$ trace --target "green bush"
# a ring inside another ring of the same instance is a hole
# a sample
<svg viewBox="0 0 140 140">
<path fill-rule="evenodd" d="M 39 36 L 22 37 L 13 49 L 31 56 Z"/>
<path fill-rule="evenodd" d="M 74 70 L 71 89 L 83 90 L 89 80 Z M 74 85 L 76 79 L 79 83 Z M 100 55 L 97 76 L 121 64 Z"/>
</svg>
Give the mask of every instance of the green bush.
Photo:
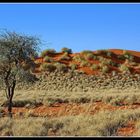
<svg viewBox="0 0 140 140">
<path fill-rule="evenodd" d="M 101 63 L 105 58 L 101 56 L 97 56 L 97 58 Z"/>
<path fill-rule="evenodd" d="M 102 73 L 106 73 L 109 72 L 109 67 L 105 65 L 105 66 L 102 67 L 101 70 Z"/>
<path fill-rule="evenodd" d="M 47 49 L 41 52 L 41 57 L 45 57 L 47 55 L 56 53 L 57 52 L 53 49 Z"/>
<path fill-rule="evenodd" d="M 108 57 L 112 57 L 113 53 L 114 52 L 108 51 L 106 53 L 107 58 Z"/>
<path fill-rule="evenodd" d="M 124 55 L 118 55 L 118 59 L 123 60 L 125 60 L 126 59 Z"/>
<path fill-rule="evenodd" d="M 111 59 L 108 59 L 101 57 L 100 56 L 99 60 L 102 64 L 107 65 L 111 65 L 112 61 Z"/>
<path fill-rule="evenodd" d="M 77 62 L 80 62 L 85 61 L 85 58 L 79 55 L 75 55 L 72 59 Z"/>
<path fill-rule="evenodd" d="M 77 64 L 72 63 L 68 66 L 70 66 L 71 70 L 73 70 L 77 69 Z"/>
<path fill-rule="evenodd" d="M 108 51 L 106 50 L 97 50 L 95 53 L 99 55 L 106 55 Z"/>
<path fill-rule="evenodd" d="M 114 62 L 115 61 L 111 61 L 110 64 L 111 66 L 118 67 L 118 63 Z"/>
<path fill-rule="evenodd" d="M 60 63 L 56 63 L 53 65 L 55 65 L 57 70 L 60 71 L 66 72 L 68 69 L 67 65 Z"/>
<path fill-rule="evenodd" d="M 91 65 L 88 61 L 82 61 L 80 64 L 81 67 L 86 67 L 87 65 L 87 67 Z"/>
<path fill-rule="evenodd" d="M 85 50 L 80 53 L 84 55 L 86 54 L 88 54 L 91 53 L 89 54 L 93 53 L 93 52 L 89 50 Z"/>
<path fill-rule="evenodd" d="M 107 65 L 111 65 L 112 61 L 111 59 L 105 59 L 104 58 L 103 63 Z"/>
<path fill-rule="evenodd" d="M 67 52 L 65 52 L 60 58 L 59 60 L 70 60 L 72 58 L 69 57 Z"/>
<path fill-rule="evenodd" d="M 99 69 L 99 65 L 95 64 L 91 64 L 93 65 L 89 68 L 92 70 L 96 70 Z"/>
<path fill-rule="evenodd" d="M 125 50 L 123 50 L 123 54 L 118 56 L 119 59 L 123 60 L 127 59 L 131 61 L 135 60 L 134 59 L 134 56 L 132 54 Z"/>
<path fill-rule="evenodd" d="M 125 50 L 124 49 L 123 54 L 125 58 L 130 60 L 133 61 L 134 60 L 134 56 L 129 52 Z"/>
<path fill-rule="evenodd" d="M 134 56 L 130 55 L 132 54 L 127 54 L 123 56 L 125 57 L 125 58 L 131 61 L 135 60 L 134 59 Z"/>
<path fill-rule="evenodd" d="M 53 59 L 51 57 L 47 56 L 46 55 L 43 59 L 44 62 L 53 62 Z"/>
<path fill-rule="evenodd" d="M 61 50 L 61 52 L 68 52 L 66 53 L 71 54 L 72 53 L 72 49 L 66 48 L 68 47 L 63 47 Z"/>
<path fill-rule="evenodd" d="M 96 60 L 97 58 L 97 56 L 92 53 L 89 53 L 85 55 L 85 58 L 89 60 Z"/>
<path fill-rule="evenodd" d="M 123 72 L 129 72 L 129 67 L 125 66 L 127 65 L 122 64 L 121 66 L 120 64 L 119 70 Z"/>
<path fill-rule="evenodd" d="M 43 63 L 41 66 L 41 70 L 43 70 L 51 72 L 55 70 L 56 68 L 56 66 L 52 64 L 47 63 Z"/>
</svg>

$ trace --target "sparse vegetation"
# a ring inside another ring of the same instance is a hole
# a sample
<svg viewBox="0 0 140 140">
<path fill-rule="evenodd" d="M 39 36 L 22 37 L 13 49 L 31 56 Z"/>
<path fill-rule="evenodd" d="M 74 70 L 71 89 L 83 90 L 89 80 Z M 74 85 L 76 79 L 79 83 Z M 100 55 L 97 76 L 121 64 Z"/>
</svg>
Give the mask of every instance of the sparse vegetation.
<svg viewBox="0 0 140 140">
<path fill-rule="evenodd" d="M 123 54 L 122 55 L 118 55 L 118 58 L 122 60 L 128 59 L 128 60 L 132 62 L 133 60 L 134 62 L 134 56 L 132 54 L 125 50 L 123 50 Z"/>
<path fill-rule="evenodd" d="M 45 57 L 47 55 L 51 55 L 56 53 L 57 52 L 53 49 L 47 49 L 41 52 L 41 57 Z"/>
<path fill-rule="evenodd" d="M 107 51 L 106 54 L 107 57 L 112 57 L 114 53 L 110 51 Z"/>
<path fill-rule="evenodd" d="M 122 72 L 129 72 L 129 67 L 123 64 L 119 67 L 119 70 Z"/>
<path fill-rule="evenodd" d="M 90 50 L 83 50 L 81 53 L 83 55 L 90 54 L 94 53 Z"/>
<path fill-rule="evenodd" d="M 90 66 L 91 70 L 95 70 L 99 69 L 99 65 L 95 64 L 92 64 L 91 68 Z"/>
<path fill-rule="evenodd" d="M 101 71 L 102 73 L 106 73 L 109 72 L 109 68 L 106 64 L 105 66 L 101 67 Z"/>
<path fill-rule="evenodd" d="M 60 63 L 56 63 L 53 65 L 55 65 L 57 70 L 60 71 L 66 72 L 68 69 L 67 65 Z"/>
<path fill-rule="evenodd" d="M 134 60 L 134 56 L 126 51 L 123 51 L 123 54 L 118 56 L 122 59 L 120 60 L 117 59 L 118 54 L 112 52 L 108 50 L 97 50 L 95 53 L 89 50 L 82 51 L 81 53 L 71 54 L 72 50 L 68 48 L 62 48 L 61 53 L 55 53 L 53 49 L 44 51 L 39 58 L 36 65 L 40 72 L 36 74 L 38 79 L 38 81 L 32 86 L 27 83 L 17 84 L 14 99 L 11 105 L 16 108 L 13 111 L 14 119 L 9 120 L 9 119 L 5 117 L 6 112 L 5 108 L 8 104 L 4 95 L 3 96 L 4 91 L 2 87 L 0 98 L 0 135 L 3 136 L 46 136 L 50 135 L 57 136 L 119 136 L 118 130 L 122 127 L 125 127 L 128 121 L 139 121 L 140 117 L 140 110 L 138 109 L 140 101 L 140 96 L 139 92 L 140 84 L 140 75 L 136 73 L 132 74 L 129 72 L 133 71 L 133 66 L 135 66 L 139 72 L 137 56 Z M 139 123 L 135 126 L 138 130 L 133 135 L 139 135 Z M 25 70 L 29 69 L 30 65 L 23 65 Z M 89 74 L 93 72 L 93 75 Z"/>
<path fill-rule="evenodd" d="M 60 58 L 59 60 L 70 60 L 71 59 L 69 55 L 68 57 L 68 53 L 66 51 Z"/>
<path fill-rule="evenodd" d="M 78 67 L 77 64 L 72 63 L 69 65 L 72 70 L 78 69 L 76 68 Z"/>
<path fill-rule="evenodd" d="M 110 51 L 106 50 L 97 50 L 95 53 L 99 55 L 105 55 Z"/>
<path fill-rule="evenodd" d="M 75 55 L 72 59 L 77 62 L 80 62 L 85 60 L 85 58 L 79 55 Z"/>
<path fill-rule="evenodd" d="M 89 60 L 96 60 L 97 58 L 97 56 L 92 53 L 87 53 L 85 56 L 86 59 Z"/>
<path fill-rule="evenodd" d="M 47 56 L 46 55 L 43 59 L 44 62 L 53 62 L 53 59 L 51 57 Z"/>
<path fill-rule="evenodd" d="M 123 50 L 123 54 L 125 58 L 131 61 L 135 60 L 134 59 L 134 56 L 132 54 L 125 50 Z"/>
<path fill-rule="evenodd" d="M 66 48 L 68 47 L 63 47 L 61 50 L 61 52 L 65 52 L 69 54 L 73 53 L 72 52 L 72 49 Z"/>
<path fill-rule="evenodd" d="M 85 60 L 86 61 L 82 61 L 80 64 L 81 67 L 90 67 L 91 64 L 87 61 Z"/>
<path fill-rule="evenodd" d="M 46 71 L 52 72 L 53 71 L 57 68 L 56 67 L 54 64 L 48 63 L 42 63 L 41 66 L 41 70 Z"/>
</svg>

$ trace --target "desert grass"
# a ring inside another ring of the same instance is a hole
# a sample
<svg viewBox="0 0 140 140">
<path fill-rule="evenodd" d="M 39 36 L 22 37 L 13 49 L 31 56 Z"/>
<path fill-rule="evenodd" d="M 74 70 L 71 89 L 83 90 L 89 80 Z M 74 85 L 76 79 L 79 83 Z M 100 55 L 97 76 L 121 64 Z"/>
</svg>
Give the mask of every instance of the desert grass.
<svg viewBox="0 0 140 140">
<path fill-rule="evenodd" d="M 132 135 L 136 136 L 140 136 L 140 120 L 139 120 L 137 121 L 136 122 L 136 126 L 135 124 L 136 132 Z"/>
<path fill-rule="evenodd" d="M 92 102 L 101 101 L 105 103 L 108 103 L 112 105 L 121 105 L 122 103 L 127 105 L 131 105 L 135 103 L 140 103 L 140 93 L 139 89 L 132 89 L 134 88 L 127 90 L 119 90 L 115 89 L 105 90 L 104 89 L 100 90 L 96 90 L 88 92 L 68 92 L 54 91 L 36 90 L 26 90 L 28 91 L 23 90 L 19 90 L 15 91 L 15 94 L 13 100 L 13 105 L 16 107 L 30 106 L 30 105 L 33 106 L 33 105 L 37 106 L 42 104 L 47 105 L 52 105 L 55 103 L 87 103 Z M 6 99 L 4 91 L 2 91 L 0 95 L 0 104 L 1 106 L 4 105 L 7 99 Z"/>
<path fill-rule="evenodd" d="M 101 112 L 94 114 L 96 115 L 86 115 L 82 114 L 75 116 L 66 116 L 54 118 L 38 117 L 33 117 L 10 119 L 6 117 L 4 118 L 0 118 L 0 135 L 3 136 L 47 136 L 51 135 L 56 136 L 117 136 L 117 132 L 118 128 L 122 127 L 129 121 L 133 121 L 131 120 L 138 121 L 140 118 L 140 109 L 135 109 L 137 110 L 130 109 L 132 110 L 128 110 L 124 111 L 123 110 L 111 111 L 99 111 Z"/>
</svg>

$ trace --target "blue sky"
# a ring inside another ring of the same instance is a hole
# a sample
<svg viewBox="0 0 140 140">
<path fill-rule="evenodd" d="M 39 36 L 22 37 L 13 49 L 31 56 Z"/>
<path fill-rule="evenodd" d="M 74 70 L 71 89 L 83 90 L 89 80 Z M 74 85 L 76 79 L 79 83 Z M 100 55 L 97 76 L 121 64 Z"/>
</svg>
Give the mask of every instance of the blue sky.
<svg viewBox="0 0 140 140">
<path fill-rule="evenodd" d="M 48 48 L 53 48 L 58 51 L 60 51 L 62 47 L 66 47 L 70 48 L 75 52 L 79 52 L 83 50 L 91 50 L 104 49 L 115 48 L 122 49 L 135 50 L 140 51 L 140 4 L 45 4 L 0 4 L 0 29 L 7 29 L 11 31 L 15 31 L 20 33 L 24 33 L 28 35 L 35 35 L 41 38 L 43 42 L 42 50 Z"/>
</svg>

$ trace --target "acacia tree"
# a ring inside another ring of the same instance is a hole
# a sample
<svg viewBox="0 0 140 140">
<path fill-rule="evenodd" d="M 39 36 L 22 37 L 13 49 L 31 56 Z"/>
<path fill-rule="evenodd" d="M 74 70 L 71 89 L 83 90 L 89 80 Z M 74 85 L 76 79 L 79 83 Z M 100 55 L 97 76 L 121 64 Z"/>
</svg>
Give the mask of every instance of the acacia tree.
<svg viewBox="0 0 140 140">
<path fill-rule="evenodd" d="M 40 45 L 40 40 L 37 38 L 36 37 L 19 34 L 15 32 L 14 32 L 5 31 L 0 33 L 0 78 L 1 82 L 6 94 L 7 99 L 9 116 L 12 117 L 12 101 L 16 85 L 20 82 L 35 82 L 37 78 L 35 76 L 32 72 L 31 70 L 34 66 L 34 62 L 32 58 L 36 55 L 38 47 L 39 43 Z"/>
</svg>

